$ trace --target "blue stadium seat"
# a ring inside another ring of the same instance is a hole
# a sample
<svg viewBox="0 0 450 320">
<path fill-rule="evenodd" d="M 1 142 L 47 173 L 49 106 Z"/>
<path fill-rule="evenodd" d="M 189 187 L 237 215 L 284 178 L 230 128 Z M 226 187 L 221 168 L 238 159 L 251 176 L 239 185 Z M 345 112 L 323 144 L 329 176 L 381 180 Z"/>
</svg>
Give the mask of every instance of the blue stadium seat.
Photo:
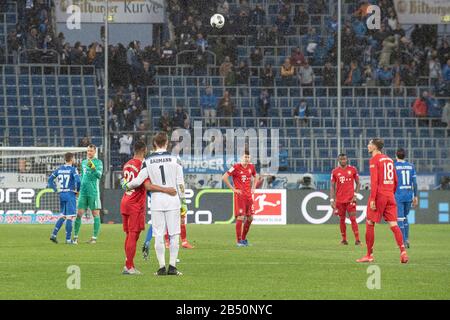
<svg viewBox="0 0 450 320">
<path fill-rule="evenodd" d="M 74 86 L 81 86 L 82 82 L 81 84 L 81 77 L 79 76 L 72 75 L 70 78 L 71 85 Z"/>
<path fill-rule="evenodd" d="M 19 86 L 29 86 L 29 77 L 28 75 L 26 76 L 19 76 Z"/>
<path fill-rule="evenodd" d="M 32 88 L 32 92 L 33 96 L 42 96 L 44 95 L 44 91 L 42 86 L 33 86 Z"/>
<path fill-rule="evenodd" d="M 17 79 L 16 76 L 6 76 L 5 78 L 5 82 L 6 86 L 16 86 Z"/>
<path fill-rule="evenodd" d="M 86 119 L 87 118 L 84 117 L 80 118 L 75 118 L 75 126 L 78 127 L 85 127 L 87 126 Z"/>
<path fill-rule="evenodd" d="M 20 129 L 20 127 L 16 126 L 12 127 L 11 125 L 8 129 L 9 129 L 9 136 L 12 137 L 16 137 L 21 136 Z"/>
<path fill-rule="evenodd" d="M 42 76 L 33 76 L 35 75 L 31 76 L 31 84 L 34 86 L 41 86 L 43 81 Z"/>
<path fill-rule="evenodd" d="M 78 137 L 83 137 L 87 135 L 87 131 L 88 131 L 86 127 L 76 127 L 76 133 Z"/>
<path fill-rule="evenodd" d="M 75 107 L 74 110 L 74 116 L 77 117 L 84 117 L 86 116 L 84 107 L 80 106 L 82 107 Z"/>
<path fill-rule="evenodd" d="M 72 95 L 75 96 L 82 96 L 83 94 L 82 88 L 78 86 L 73 86 L 71 87 L 72 91 Z"/>
<path fill-rule="evenodd" d="M 36 135 L 39 137 L 48 137 L 48 128 L 45 126 L 37 126 L 36 129 Z"/>
<path fill-rule="evenodd" d="M 24 127 L 30 127 L 30 129 L 33 125 L 33 118 L 29 116 L 27 117 L 21 117 L 21 126 Z"/>
<path fill-rule="evenodd" d="M 44 81 L 46 86 L 54 86 L 56 84 L 56 80 L 55 76 L 52 76 L 48 75 L 44 77 Z"/>
<path fill-rule="evenodd" d="M 71 104 L 75 107 L 83 107 L 85 106 L 84 99 L 83 97 L 73 97 L 73 104 Z"/>
<path fill-rule="evenodd" d="M 59 89 L 59 95 L 62 96 L 69 96 L 70 93 L 69 88 L 70 87 L 64 86 L 60 86 Z"/>
<path fill-rule="evenodd" d="M 47 125 L 47 118 L 45 117 L 36 117 L 34 118 L 35 124 L 35 126 L 46 127 Z"/>
<path fill-rule="evenodd" d="M 44 106 L 45 104 L 44 98 L 41 96 L 33 96 L 33 106 Z"/>
<path fill-rule="evenodd" d="M 86 100 L 86 105 L 89 107 L 96 107 L 97 105 L 97 98 L 95 97 L 87 97 Z"/>
<path fill-rule="evenodd" d="M 93 76 L 85 76 L 83 77 L 84 83 L 84 85 L 87 86 L 94 86 L 96 85 L 95 81 L 95 77 Z"/>
<path fill-rule="evenodd" d="M 26 98 L 25 97 L 29 99 L 30 93 L 30 87 L 28 86 L 19 86 L 19 91 L 20 101 L 22 101 L 22 98 Z M 28 105 L 30 105 L 29 103 Z"/>
<path fill-rule="evenodd" d="M 60 125 L 60 118 L 58 117 L 49 117 L 48 120 L 48 125 L 52 127 L 59 127 Z"/>
<path fill-rule="evenodd" d="M 69 86 L 69 80 L 68 76 L 59 75 L 57 78 L 58 80 L 58 85 L 61 86 Z"/>
<path fill-rule="evenodd" d="M 57 126 L 59 127 L 50 127 L 49 130 L 49 134 L 53 139 L 56 135 L 56 137 L 61 138 L 61 127 Z"/>
<path fill-rule="evenodd" d="M 64 124 L 63 125 L 63 133 L 64 137 L 73 137 L 74 135 L 74 131 L 73 127 L 70 127 L 73 125 L 68 126 L 64 126 Z M 63 122 L 64 123 L 64 119 Z"/>
<path fill-rule="evenodd" d="M 7 86 L 6 89 L 6 95 L 9 96 L 13 96 L 17 95 L 17 89 L 15 85 L 13 86 Z"/>
<path fill-rule="evenodd" d="M 95 87 L 89 86 L 87 87 L 85 87 L 85 95 L 88 96 L 96 96 L 96 91 Z"/>
<path fill-rule="evenodd" d="M 33 137 L 34 135 L 33 128 L 31 127 L 22 127 L 22 136 L 27 137 Z"/>
</svg>

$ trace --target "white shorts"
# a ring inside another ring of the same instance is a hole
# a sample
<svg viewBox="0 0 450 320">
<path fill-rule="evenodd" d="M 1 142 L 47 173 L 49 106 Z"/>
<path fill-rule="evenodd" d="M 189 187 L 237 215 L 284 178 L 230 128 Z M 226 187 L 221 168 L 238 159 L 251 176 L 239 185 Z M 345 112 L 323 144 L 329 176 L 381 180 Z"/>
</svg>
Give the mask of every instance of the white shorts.
<svg viewBox="0 0 450 320">
<path fill-rule="evenodd" d="M 180 211 L 178 208 L 177 210 L 161 211 L 151 211 L 152 219 L 152 223 L 153 233 L 155 237 L 163 237 L 166 233 L 167 229 L 169 236 L 177 235 L 181 233 L 180 222 L 181 224 L 180 215 Z"/>
</svg>

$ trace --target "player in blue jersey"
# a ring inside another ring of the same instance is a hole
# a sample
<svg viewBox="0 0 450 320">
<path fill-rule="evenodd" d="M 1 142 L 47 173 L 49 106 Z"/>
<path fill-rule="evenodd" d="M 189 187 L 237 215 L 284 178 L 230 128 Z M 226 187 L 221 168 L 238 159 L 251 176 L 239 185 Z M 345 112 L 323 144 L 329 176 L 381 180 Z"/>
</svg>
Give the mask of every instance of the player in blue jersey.
<svg viewBox="0 0 450 320">
<path fill-rule="evenodd" d="M 418 202 L 417 193 L 418 192 L 415 167 L 412 163 L 405 161 L 406 151 L 400 147 L 396 153 L 396 159 L 395 166 L 398 178 L 398 184 L 395 195 L 398 211 L 398 224 L 402 232 L 404 242 L 407 248 L 409 248 L 409 229 L 408 216 L 411 206 L 416 207 Z"/>
<path fill-rule="evenodd" d="M 56 235 L 66 220 L 66 244 L 72 244 L 71 236 L 72 230 L 72 222 L 76 215 L 76 196 L 80 189 L 80 177 L 77 169 L 73 166 L 74 160 L 74 155 L 70 152 L 65 154 L 65 164 L 60 167 L 51 174 L 48 180 L 48 188 L 52 188 L 54 191 L 59 193 L 60 203 L 60 208 L 62 215 L 57 221 L 51 236 L 50 240 L 55 243 L 58 243 Z"/>
</svg>

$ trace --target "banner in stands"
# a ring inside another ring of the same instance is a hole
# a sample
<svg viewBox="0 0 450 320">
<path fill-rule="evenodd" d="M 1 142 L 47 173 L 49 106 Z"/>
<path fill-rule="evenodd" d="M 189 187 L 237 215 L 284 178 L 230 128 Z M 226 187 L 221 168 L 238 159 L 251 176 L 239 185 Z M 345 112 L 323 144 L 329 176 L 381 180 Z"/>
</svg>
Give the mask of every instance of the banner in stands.
<svg viewBox="0 0 450 320">
<path fill-rule="evenodd" d="M 400 23 L 403 24 L 443 24 L 450 23 L 450 2 L 447 0 L 394 0 L 395 9 Z"/>
<path fill-rule="evenodd" d="M 302 190 L 276 190 L 258 189 L 255 195 L 255 224 L 313 224 L 338 223 L 338 217 L 334 215 L 330 205 L 328 191 Z M 234 222 L 234 198 L 231 190 L 223 189 L 209 189 L 197 190 L 187 189 L 186 194 L 188 207 L 187 222 L 198 224 L 230 224 Z M 419 191 L 419 206 L 411 210 L 408 218 L 411 224 L 417 223 L 426 224 L 449 223 L 450 191 Z M 108 190 L 103 197 L 105 206 L 103 222 L 120 223 L 120 200 L 124 191 L 118 190 Z M 367 198 L 370 191 L 363 191 L 358 195 L 357 214 L 357 221 L 361 223 L 365 222 Z"/>
<path fill-rule="evenodd" d="M 16 173 L 0 173 L 0 188 L 20 188 L 25 185 L 29 188 L 41 188 L 46 186 L 48 177 L 44 174 L 38 174 Z"/>
<path fill-rule="evenodd" d="M 164 23 L 164 0 L 109 0 L 109 15 L 111 22 L 118 23 L 143 23 L 147 24 Z M 80 12 L 81 24 L 86 23 L 104 23 L 104 13 L 106 9 L 106 0 L 55 0 L 55 7 L 57 23 L 64 23 L 73 15 L 70 5 L 79 6 Z"/>
<path fill-rule="evenodd" d="M 60 207 L 58 194 L 54 193 L 52 189 L 16 188 L 12 187 L 0 188 L 0 224 L 54 224 L 60 217 Z M 83 223 L 93 223 L 93 218 L 89 215 L 83 216 Z"/>
</svg>

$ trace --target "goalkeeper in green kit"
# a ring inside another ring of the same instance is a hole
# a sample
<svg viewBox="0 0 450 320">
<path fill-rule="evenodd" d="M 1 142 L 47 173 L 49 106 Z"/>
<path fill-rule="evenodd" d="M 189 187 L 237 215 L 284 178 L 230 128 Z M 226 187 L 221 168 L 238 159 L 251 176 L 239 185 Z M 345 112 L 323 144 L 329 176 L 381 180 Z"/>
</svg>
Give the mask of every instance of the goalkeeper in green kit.
<svg viewBox="0 0 450 320">
<path fill-rule="evenodd" d="M 78 245 L 78 237 L 81 225 L 81 219 L 87 209 L 90 209 L 94 218 L 94 225 L 93 236 L 88 242 L 95 245 L 100 229 L 100 211 L 101 207 L 100 196 L 99 183 L 102 176 L 103 164 L 101 160 L 95 158 L 96 152 L 96 145 L 90 144 L 87 149 L 87 159 L 83 160 L 81 166 L 81 185 L 77 204 L 78 212 L 74 227 L 74 236 L 73 243 Z"/>
</svg>

